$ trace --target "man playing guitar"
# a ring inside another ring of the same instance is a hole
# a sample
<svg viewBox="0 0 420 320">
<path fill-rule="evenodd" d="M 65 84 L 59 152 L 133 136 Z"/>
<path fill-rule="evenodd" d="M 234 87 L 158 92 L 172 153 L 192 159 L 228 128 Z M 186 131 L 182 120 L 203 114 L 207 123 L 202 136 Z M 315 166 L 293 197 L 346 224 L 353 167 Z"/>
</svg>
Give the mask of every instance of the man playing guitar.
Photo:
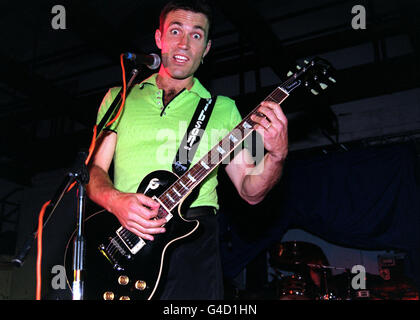
<svg viewBox="0 0 420 320">
<path fill-rule="evenodd" d="M 145 240 L 153 241 L 157 235 L 165 232 L 165 219 L 157 218 L 159 203 L 150 197 L 136 192 L 138 182 L 151 171 L 159 168 L 171 171 L 171 155 L 165 165 L 160 157 L 162 144 L 172 144 L 175 151 L 185 131 L 178 130 L 180 121 L 191 119 L 199 100 L 210 97 L 210 93 L 202 86 L 194 74 L 211 48 L 210 31 L 212 19 L 210 7 L 202 1 L 172 1 L 165 6 L 160 17 L 160 25 L 155 34 L 156 45 L 161 51 L 162 63 L 158 72 L 134 87 L 127 97 L 124 111 L 119 120 L 99 137 L 90 166 L 90 179 L 87 189 L 89 198 L 116 216 L 123 227 Z M 218 207 L 216 190 L 217 182 L 216 169 L 202 184 L 197 198 L 190 206 L 200 213 L 194 216 L 199 220 L 202 231 L 181 245 L 175 247 L 169 258 L 168 272 L 158 296 L 161 299 L 223 299 L 222 273 L 219 253 L 216 214 Z M 259 109 L 260 115 L 253 115 L 252 120 L 258 124 L 254 128 L 262 135 L 266 153 L 262 161 L 255 166 L 249 151 L 245 148 L 238 152 L 225 169 L 240 196 L 250 204 L 260 203 L 281 177 L 284 162 L 288 152 L 288 141 L 287 120 L 279 104 L 269 101 L 263 101 Z M 206 130 L 221 129 L 231 130 L 241 119 L 234 101 L 226 97 L 218 96 Z M 98 116 L 98 121 L 105 112 L 116 91 L 111 89 L 103 100 Z M 177 136 L 162 139 L 161 132 L 174 132 Z M 114 160 L 114 182 L 110 178 L 108 172 Z M 199 151 L 207 152 L 210 148 L 201 142 Z"/>
</svg>

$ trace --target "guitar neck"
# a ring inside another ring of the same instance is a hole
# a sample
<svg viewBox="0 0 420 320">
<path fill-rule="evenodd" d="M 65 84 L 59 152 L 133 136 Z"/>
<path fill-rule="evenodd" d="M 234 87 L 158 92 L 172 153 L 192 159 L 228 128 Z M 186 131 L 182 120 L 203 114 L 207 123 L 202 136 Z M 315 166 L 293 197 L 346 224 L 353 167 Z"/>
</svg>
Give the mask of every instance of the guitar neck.
<svg viewBox="0 0 420 320">
<path fill-rule="evenodd" d="M 192 167 L 187 171 L 171 186 L 158 198 L 170 211 L 174 208 L 197 186 L 227 157 L 234 151 L 236 147 L 242 143 L 255 129 L 256 123 L 250 118 L 254 114 L 259 114 L 258 111 L 260 104 L 250 113 L 231 131 L 216 145 Z M 262 101 L 272 101 L 279 104 L 289 96 L 290 91 L 296 87 L 296 83 L 293 88 L 289 83 L 290 90 L 285 89 L 283 85 L 278 87 Z M 284 84 L 288 84 L 287 80 Z"/>
</svg>

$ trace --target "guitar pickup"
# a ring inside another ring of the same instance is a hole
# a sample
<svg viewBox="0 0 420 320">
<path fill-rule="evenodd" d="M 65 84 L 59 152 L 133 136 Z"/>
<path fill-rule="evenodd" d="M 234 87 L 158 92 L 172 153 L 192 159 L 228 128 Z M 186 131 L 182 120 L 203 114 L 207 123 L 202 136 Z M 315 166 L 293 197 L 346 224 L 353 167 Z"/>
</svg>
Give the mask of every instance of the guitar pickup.
<svg viewBox="0 0 420 320">
<path fill-rule="evenodd" d="M 120 227 L 116 232 L 119 238 L 124 244 L 130 252 L 134 255 L 139 252 L 146 243 L 143 239 L 137 236 L 130 232 L 126 229 L 122 227 Z"/>
</svg>

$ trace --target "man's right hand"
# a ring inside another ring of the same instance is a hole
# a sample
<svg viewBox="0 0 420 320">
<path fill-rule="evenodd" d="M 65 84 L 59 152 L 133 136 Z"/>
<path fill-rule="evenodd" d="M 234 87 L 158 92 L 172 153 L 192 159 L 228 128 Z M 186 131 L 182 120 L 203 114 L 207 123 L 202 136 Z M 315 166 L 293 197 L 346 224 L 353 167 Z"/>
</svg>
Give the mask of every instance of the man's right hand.
<svg viewBox="0 0 420 320">
<path fill-rule="evenodd" d="M 88 196 L 96 203 L 112 213 L 116 216 L 123 227 L 144 239 L 153 240 L 152 234 L 158 234 L 166 231 L 162 226 L 166 223 L 166 219 L 156 219 L 158 212 L 159 205 L 157 202 L 143 194 L 133 193 L 126 193 L 118 191 L 113 185 L 108 174 L 108 171 L 113 158 L 114 152 L 116 147 L 117 137 L 116 133 L 111 131 L 103 131 L 99 136 L 93 153 L 91 162 L 89 166 L 90 180 L 87 189 Z"/>
<path fill-rule="evenodd" d="M 136 193 L 129 193 L 117 192 L 110 200 L 109 211 L 113 213 L 116 216 L 123 227 L 132 232 L 143 239 L 152 240 L 154 239 L 153 234 L 159 234 L 165 232 L 165 228 L 162 227 L 166 222 L 165 218 L 156 219 L 160 204 L 144 194 Z"/>
</svg>

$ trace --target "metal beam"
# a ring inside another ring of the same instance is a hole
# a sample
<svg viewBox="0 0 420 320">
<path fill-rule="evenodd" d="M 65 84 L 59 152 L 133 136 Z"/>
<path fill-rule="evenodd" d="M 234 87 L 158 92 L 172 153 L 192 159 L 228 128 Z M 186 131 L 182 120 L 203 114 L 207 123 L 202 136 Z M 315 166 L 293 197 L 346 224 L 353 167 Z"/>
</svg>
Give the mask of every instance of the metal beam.
<svg viewBox="0 0 420 320">
<path fill-rule="evenodd" d="M 284 46 L 283 50 L 290 56 L 299 59 L 322 54 L 363 44 L 399 35 L 406 35 L 410 34 L 419 27 L 419 23 L 416 24 L 398 21 L 386 22 L 370 26 L 368 30 L 359 31 L 351 29 L 320 36 Z M 220 57 L 232 55 L 232 56 L 240 54 L 239 44 L 234 44 L 219 51 L 212 52 L 209 56 L 211 66 L 207 69 L 211 72 L 213 80 L 215 78 L 237 74 L 241 71 L 243 72 L 255 70 L 255 68 L 260 68 L 270 66 L 269 60 L 259 60 L 258 54 L 247 48 L 248 54 L 245 55 L 242 62 L 235 58 L 218 62 L 217 61 Z M 287 62 L 282 61 L 285 67 L 293 66 L 294 61 L 287 66 Z M 280 78 L 284 77 L 283 73 Z"/>
<path fill-rule="evenodd" d="M 377 63 L 371 63 L 338 70 L 336 76 L 338 83 L 330 88 L 325 95 L 321 95 L 322 99 L 326 98 L 329 105 L 343 103 L 392 93 L 420 87 L 420 69 L 415 67 L 417 59 L 414 55 L 405 55 Z M 276 88 L 277 85 L 263 87 L 260 91 L 247 94 L 241 97 L 234 97 L 241 105 L 243 112 L 251 111 L 258 103 Z M 304 93 L 292 95 L 286 101 L 288 107 L 287 112 L 294 112 L 304 110 L 306 106 L 311 106 L 314 96 Z"/>
<path fill-rule="evenodd" d="M 235 1 L 215 0 L 219 10 L 232 22 L 237 29 L 242 39 L 245 39 L 250 42 L 255 52 L 256 63 L 264 63 L 271 67 L 281 79 L 287 71 L 284 67 L 292 64 L 294 60 L 287 52 L 271 27 L 271 26 L 252 4 L 249 0 L 244 0 L 239 2 Z"/>
</svg>

